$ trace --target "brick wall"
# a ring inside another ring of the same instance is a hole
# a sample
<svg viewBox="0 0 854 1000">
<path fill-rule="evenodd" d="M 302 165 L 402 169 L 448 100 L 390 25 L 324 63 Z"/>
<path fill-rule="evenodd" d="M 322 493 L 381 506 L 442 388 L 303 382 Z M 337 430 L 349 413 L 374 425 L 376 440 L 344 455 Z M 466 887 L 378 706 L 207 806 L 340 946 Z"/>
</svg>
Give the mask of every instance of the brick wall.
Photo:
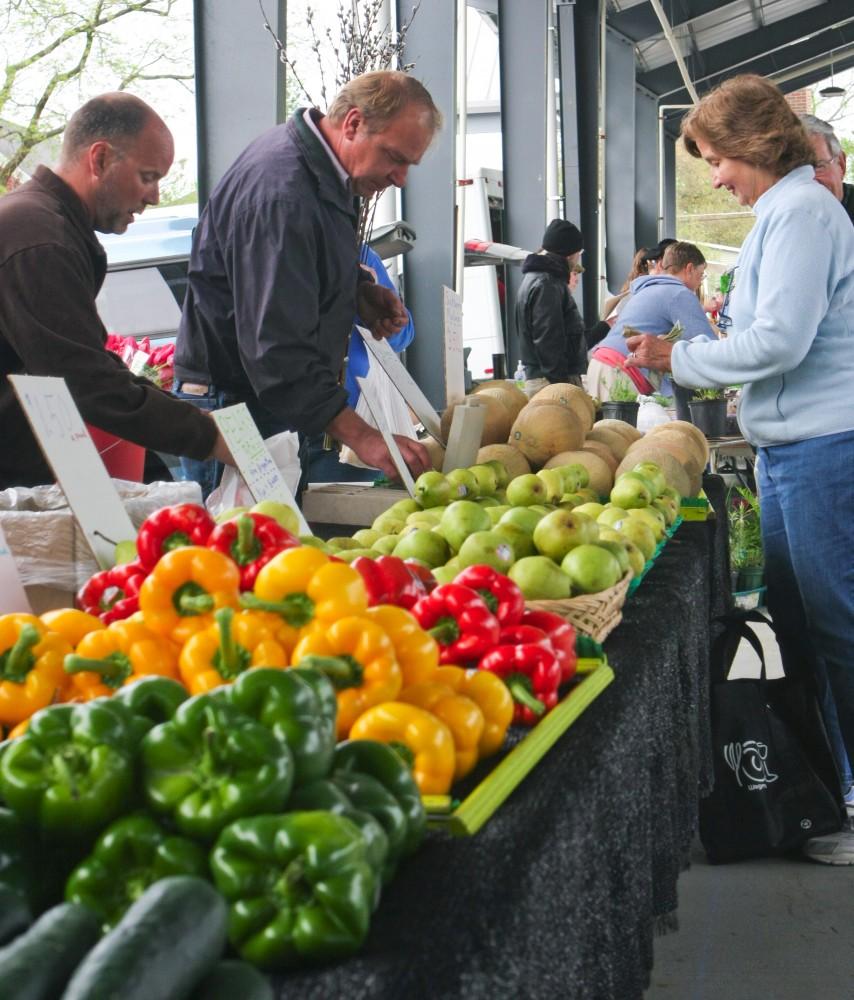
<svg viewBox="0 0 854 1000">
<path fill-rule="evenodd" d="M 803 88 L 786 95 L 786 99 L 796 114 L 810 113 L 812 104 L 810 97 L 812 92 L 807 88 Z"/>
</svg>

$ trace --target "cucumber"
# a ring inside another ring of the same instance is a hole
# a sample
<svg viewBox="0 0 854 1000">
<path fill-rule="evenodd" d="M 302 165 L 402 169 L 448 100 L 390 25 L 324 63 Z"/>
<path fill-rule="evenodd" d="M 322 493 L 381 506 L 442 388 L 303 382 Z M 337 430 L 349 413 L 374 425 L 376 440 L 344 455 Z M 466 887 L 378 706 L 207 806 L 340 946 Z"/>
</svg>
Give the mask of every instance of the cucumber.
<svg viewBox="0 0 854 1000">
<path fill-rule="evenodd" d="M 100 932 L 99 919 L 90 911 L 79 904 L 63 903 L 47 911 L 24 933 L 0 950 L 0 995 L 18 1000 L 56 1000 L 79 962 L 99 938 Z"/>
<path fill-rule="evenodd" d="M 223 897 L 207 882 L 195 876 L 172 876 L 152 884 L 127 911 L 115 928 L 106 935 L 79 965 L 61 1000 L 184 1000 L 222 955 L 226 943 L 227 907 Z"/>
<path fill-rule="evenodd" d="M 268 977 L 248 963 L 238 960 L 223 960 L 214 965 L 210 972 L 191 994 L 190 1000 L 273 1000 L 274 994 Z"/>
<path fill-rule="evenodd" d="M 4 944 L 25 931 L 32 922 L 32 916 L 29 905 L 22 894 L 16 889 L 9 886 L 0 884 L 0 944 Z"/>
</svg>

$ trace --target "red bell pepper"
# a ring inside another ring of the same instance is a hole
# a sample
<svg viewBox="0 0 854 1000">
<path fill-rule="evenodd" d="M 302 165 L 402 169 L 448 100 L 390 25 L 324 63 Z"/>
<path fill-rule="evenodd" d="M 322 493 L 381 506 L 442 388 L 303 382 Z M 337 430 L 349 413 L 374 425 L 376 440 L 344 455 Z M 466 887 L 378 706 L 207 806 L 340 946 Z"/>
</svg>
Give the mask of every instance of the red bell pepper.
<svg viewBox="0 0 854 1000">
<path fill-rule="evenodd" d="M 439 584 L 428 565 L 416 559 L 408 558 L 404 560 L 407 567 L 422 583 L 427 593 L 430 593 Z"/>
<path fill-rule="evenodd" d="M 206 547 L 220 552 L 230 557 L 240 568 L 240 591 L 252 590 L 257 576 L 262 567 L 281 551 L 300 545 L 299 539 L 284 528 L 274 518 L 255 512 L 244 512 L 216 526 L 207 538 Z"/>
<path fill-rule="evenodd" d="M 511 626 L 520 622 L 525 609 L 525 603 L 523 593 L 516 583 L 504 574 L 486 565 L 474 565 L 465 568 L 455 577 L 453 582 L 470 587 L 479 593 L 489 608 L 495 615 L 502 626 Z"/>
<path fill-rule="evenodd" d="M 412 608 L 412 612 L 423 628 L 436 639 L 440 648 L 440 663 L 447 664 L 465 665 L 477 661 L 499 641 L 500 624 L 481 597 L 471 588 L 455 583 L 439 585 L 429 594 L 421 598 Z"/>
<path fill-rule="evenodd" d="M 519 624 L 502 628 L 499 637 L 499 646 L 510 645 L 535 644 L 541 645 L 548 650 L 554 651 L 548 635 L 543 629 L 528 624 Z"/>
<path fill-rule="evenodd" d="M 577 663 L 576 642 L 576 631 L 572 624 L 557 614 L 550 611 L 529 609 L 525 611 L 521 623 L 539 628 L 546 632 L 556 656 L 561 672 L 561 684 L 566 683 L 575 675 Z"/>
<path fill-rule="evenodd" d="M 81 588 L 76 597 L 77 606 L 87 613 L 97 616 L 106 624 L 128 617 L 139 610 L 139 591 L 147 573 L 138 560 L 95 573 Z"/>
<path fill-rule="evenodd" d="M 478 664 L 478 668 L 495 674 L 504 680 L 514 700 L 514 722 L 531 725 L 557 704 L 560 679 L 560 669 L 554 653 L 540 644 L 528 643 L 519 645 L 500 645 L 482 657 Z"/>
<path fill-rule="evenodd" d="M 389 604 L 411 609 L 418 599 L 427 593 L 427 589 L 421 579 L 403 559 L 390 555 L 381 555 L 375 559 L 361 556 L 357 557 L 350 563 L 361 575 L 368 591 L 369 605 Z"/>
<path fill-rule="evenodd" d="M 163 554 L 177 547 L 189 545 L 205 546 L 209 536 L 216 526 L 214 521 L 203 506 L 195 504 L 185 503 L 165 507 L 156 511 L 144 520 L 139 529 L 136 545 L 140 563 L 148 572 L 154 567 Z"/>
</svg>

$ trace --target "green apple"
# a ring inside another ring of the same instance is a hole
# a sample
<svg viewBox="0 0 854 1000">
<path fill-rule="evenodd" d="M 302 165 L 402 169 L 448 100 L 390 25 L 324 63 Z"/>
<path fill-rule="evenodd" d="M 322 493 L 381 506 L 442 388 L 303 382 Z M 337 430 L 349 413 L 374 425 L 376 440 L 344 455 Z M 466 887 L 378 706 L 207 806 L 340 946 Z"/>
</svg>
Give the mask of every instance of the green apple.
<svg viewBox="0 0 854 1000">
<path fill-rule="evenodd" d="M 396 557 L 404 559 L 411 558 L 419 560 L 432 568 L 445 564 L 451 554 L 447 541 L 435 531 L 424 529 L 416 529 L 399 540 L 392 553 Z"/>
<path fill-rule="evenodd" d="M 571 549 L 579 545 L 593 543 L 598 537 L 598 528 L 595 521 L 585 514 L 580 514 L 573 510 L 558 509 L 542 518 L 534 529 L 533 536 L 534 544 L 541 555 L 547 556 L 559 563 Z"/>
<path fill-rule="evenodd" d="M 499 521 L 492 530 L 506 540 L 512 545 L 516 559 L 536 555 L 537 551 L 533 541 L 532 533 L 513 523 L 503 523 Z M 517 508 L 524 511 L 524 508 Z"/>
<path fill-rule="evenodd" d="M 313 535 L 299 535 L 298 537 L 301 544 L 307 546 L 313 547 L 325 552 L 329 552 L 330 548 L 325 540 Z"/>
<path fill-rule="evenodd" d="M 667 486 L 667 481 L 662 471 L 658 465 L 651 461 L 642 461 L 635 465 L 631 471 L 641 474 L 651 485 L 654 497 L 661 495 Z"/>
<path fill-rule="evenodd" d="M 612 526 L 617 522 L 620 521 L 627 516 L 627 512 L 624 508 L 611 504 L 607 504 L 597 517 L 597 523 L 601 525 Z"/>
<path fill-rule="evenodd" d="M 627 510 L 649 506 L 652 500 L 652 492 L 648 482 L 638 475 L 630 473 L 623 473 L 616 480 L 610 494 L 610 499 L 614 504 Z"/>
<path fill-rule="evenodd" d="M 613 527 L 637 546 L 641 551 L 646 561 L 650 559 L 654 553 L 657 545 L 655 535 L 651 527 L 644 521 L 636 517 L 627 516 L 621 520 L 615 523 Z"/>
<path fill-rule="evenodd" d="M 468 470 L 473 474 L 477 482 L 479 495 L 483 497 L 487 496 L 492 497 L 499 487 L 497 472 L 492 466 L 484 463 L 470 466 Z"/>
<path fill-rule="evenodd" d="M 548 493 L 545 482 L 535 474 L 531 473 L 518 476 L 511 480 L 507 487 L 506 492 L 507 503 L 512 506 L 529 506 L 541 503 L 547 499 Z"/>
<path fill-rule="evenodd" d="M 122 565 L 132 562 L 136 559 L 138 554 L 135 540 L 123 540 L 116 544 L 114 552 L 114 561 L 115 565 Z"/>
<path fill-rule="evenodd" d="M 438 526 L 438 531 L 446 540 L 454 552 L 458 552 L 465 539 L 474 532 L 490 530 L 492 521 L 486 509 L 471 500 L 458 500 L 450 504 L 443 513 Z"/>
<path fill-rule="evenodd" d="M 515 552 L 511 543 L 499 533 L 491 530 L 483 530 L 475 532 L 467 537 L 461 545 L 457 557 L 459 563 L 463 568 L 474 565 L 487 565 L 500 572 L 506 574 L 515 560 Z"/>
<path fill-rule="evenodd" d="M 452 487 L 444 475 L 438 471 L 433 470 L 422 473 L 414 482 L 416 498 L 423 508 L 431 508 L 446 505 L 452 498 Z"/>
<path fill-rule="evenodd" d="M 628 544 L 632 544 L 625 540 L 622 542 L 613 540 L 603 539 L 600 533 L 600 538 L 595 544 L 605 548 L 613 554 L 619 563 L 621 572 L 621 578 L 631 568 L 631 564 L 628 552 Z"/>
<path fill-rule="evenodd" d="M 564 478 L 559 469 L 541 469 L 535 475 L 542 479 L 546 486 L 546 502 L 557 502 L 567 490 L 564 485 Z"/>
<path fill-rule="evenodd" d="M 300 528 L 300 523 L 297 513 L 288 504 L 278 501 L 269 499 L 258 502 L 251 508 L 252 512 L 259 513 L 273 518 L 282 527 L 293 534 L 298 535 Z"/>
<path fill-rule="evenodd" d="M 405 527 L 405 519 L 387 511 L 379 515 L 371 524 L 371 528 L 379 532 L 383 535 L 388 534 L 397 534 Z"/>
<path fill-rule="evenodd" d="M 468 499 L 472 500 L 477 499 L 480 495 L 477 477 L 467 468 L 459 468 L 450 471 L 446 475 L 446 479 L 451 485 L 452 499 Z"/>
<path fill-rule="evenodd" d="M 599 545 L 591 544 L 581 544 L 567 552 L 561 563 L 561 569 L 570 579 L 574 591 L 582 593 L 598 593 L 615 585 L 622 576 L 620 565 L 615 555 Z"/>
<path fill-rule="evenodd" d="M 582 513 L 596 520 L 605 508 L 604 505 L 598 502 L 592 502 L 588 501 L 575 507 L 576 512 Z"/>
<path fill-rule="evenodd" d="M 599 544 L 615 542 L 625 549 L 633 575 L 638 578 L 643 572 L 646 562 L 646 558 L 638 547 L 624 535 L 612 528 L 601 527 Z"/>
<path fill-rule="evenodd" d="M 387 534 L 375 541 L 371 547 L 379 554 L 391 554 L 400 540 L 400 536 L 395 534 Z"/>
<path fill-rule="evenodd" d="M 497 489 L 504 489 L 508 485 L 510 477 L 503 463 L 500 460 L 492 459 L 480 464 L 486 465 L 493 469 L 496 475 Z"/>
<path fill-rule="evenodd" d="M 408 515 L 423 510 L 418 501 L 409 497 L 405 498 L 397 501 L 388 508 L 388 512 L 392 512 L 396 515 L 401 517 L 405 520 Z"/>
<path fill-rule="evenodd" d="M 646 508 L 637 508 L 628 510 L 628 516 L 642 520 L 648 523 L 658 542 L 664 537 L 666 525 L 666 521 L 662 512 L 651 506 Z"/>
<path fill-rule="evenodd" d="M 362 528 L 354 532 L 353 539 L 359 542 L 359 544 L 370 548 L 383 534 L 375 529 L 367 528 Z"/>
<path fill-rule="evenodd" d="M 507 504 L 497 504 L 495 506 L 486 506 L 487 513 L 491 520 L 493 525 L 497 524 L 503 515 L 511 509 Z M 518 508 L 522 510 L 526 508 Z"/>
<path fill-rule="evenodd" d="M 510 568 L 507 575 L 519 586 L 527 600 L 555 600 L 568 598 L 571 594 L 571 581 L 553 560 L 545 556 L 536 555 L 519 559 Z"/>
<path fill-rule="evenodd" d="M 510 507 L 499 519 L 499 524 L 512 524 L 522 529 L 532 536 L 534 529 L 541 519 L 546 516 L 546 512 L 542 512 L 531 507 Z"/>
<path fill-rule="evenodd" d="M 223 523 L 237 516 L 250 510 L 249 506 L 238 506 L 229 508 L 217 515 L 214 519 L 216 523 Z"/>
<path fill-rule="evenodd" d="M 364 545 L 354 538 L 349 536 L 332 536 L 327 541 L 328 547 L 339 550 L 346 550 L 362 548 L 368 548 L 369 546 Z"/>
</svg>

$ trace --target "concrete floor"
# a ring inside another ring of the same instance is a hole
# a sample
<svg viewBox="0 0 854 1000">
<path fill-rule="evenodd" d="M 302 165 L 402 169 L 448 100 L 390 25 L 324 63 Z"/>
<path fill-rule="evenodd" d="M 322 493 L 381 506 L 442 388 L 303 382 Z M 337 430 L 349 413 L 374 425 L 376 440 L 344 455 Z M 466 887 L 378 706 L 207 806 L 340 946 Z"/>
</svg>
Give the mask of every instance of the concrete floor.
<svg viewBox="0 0 854 1000">
<path fill-rule="evenodd" d="M 644 1000 L 822 1000 L 854 1000 L 854 867 L 836 867 L 803 860 L 764 859 L 720 866 L 709 865 L 698 841 L 693 852 L 691 867 L 679 877 L 679 932 L 656 939 L 650 986 Z M 733 671 L 740 676 L 755 676 L 759 663 L 754 653 L 743 643 Z M 770 674 L 779 673 L 779 658 L 768 628 L 759 626 Z"/>
</svg>

